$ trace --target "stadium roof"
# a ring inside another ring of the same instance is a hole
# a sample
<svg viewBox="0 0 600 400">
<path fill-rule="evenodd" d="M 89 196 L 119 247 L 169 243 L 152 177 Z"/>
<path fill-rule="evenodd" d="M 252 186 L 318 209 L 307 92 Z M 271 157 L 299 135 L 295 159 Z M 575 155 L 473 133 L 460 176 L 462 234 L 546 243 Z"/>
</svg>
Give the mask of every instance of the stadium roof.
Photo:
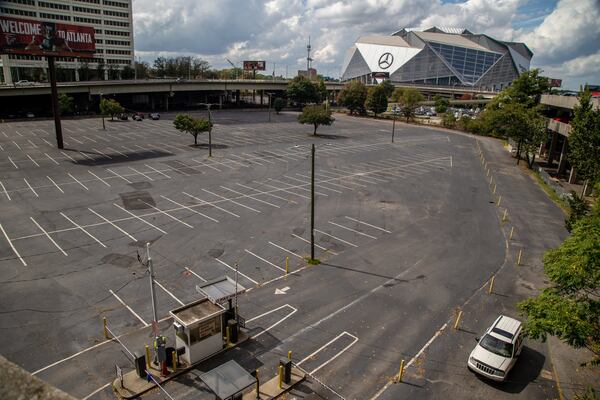
<svg viewBox="0 0 600 400">
<path fill-rule="evenodd" d="M 407 47 L 411 46 L 402 38 L 398 36 L 388 36 L 370 35 L 368 36 L 363 36 L 358 39 L 355 43 L 360 43 L 381 45 L 385 45 Z"/>
<path fill-rule="evenodd" d="M 460 35 L 454 34 L 437 33 L 427 32 L 419 32 L 415 31 L 413 33 L 422 39 L 426 41 L 440 43 L 454 46 L 458 46 L 483 51 L 490 51 L 490 50 Z"/>
</svg>

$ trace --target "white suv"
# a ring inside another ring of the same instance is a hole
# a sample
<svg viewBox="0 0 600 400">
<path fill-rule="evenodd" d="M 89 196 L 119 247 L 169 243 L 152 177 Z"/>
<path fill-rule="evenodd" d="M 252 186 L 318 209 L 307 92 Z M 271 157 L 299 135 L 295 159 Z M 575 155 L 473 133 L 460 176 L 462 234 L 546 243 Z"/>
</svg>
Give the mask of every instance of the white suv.
<svg viewBox="0 0 600 400">
<path fill-rule="evenodd" d="M 478 343 L 470 355 L 468 361 L 468 367 L 473 371 L 492 380 L 499 381 L 504 381 L 512 367 L 513 367 L 522 349 L 523 343 L 523 334 L 522 323 L 515 319 L 501 315 L 495 321 L 490 328 L 489 327 L 481 338 L 475 338 Z"/>
</svg>

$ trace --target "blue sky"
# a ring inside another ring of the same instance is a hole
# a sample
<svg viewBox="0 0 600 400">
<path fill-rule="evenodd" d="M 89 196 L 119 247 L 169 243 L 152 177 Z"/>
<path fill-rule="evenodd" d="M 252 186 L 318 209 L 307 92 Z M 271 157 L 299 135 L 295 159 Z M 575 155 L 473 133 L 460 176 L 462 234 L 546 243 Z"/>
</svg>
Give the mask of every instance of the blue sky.
<svg viewBox="0 0 600 400">
<path fill-rule="evenodd" d="M 151 61 L 158 56 L 190 55 L 202 58 L 219 68 L 228 66 L 226 58 L 236 62 L 251 59 L 266 59 L 269 72 L 285 75 L 286 69 L 291 77 L 305 65 L 306 43 L 310 34 L 313 47 L 314 65 L 320 73 L 337 77 L 346 51 L 358 37 L 367 34 L 388 34 L 403 27 L 427 28 L 434 25 L 466 28 L 474 32 L 485 33 L 502 40 L 524 41 L 535 54 L 531 66 L 542 68 L 545 75 L 563 79 L 564 87 L 574 89 L 585 82 L 600 84 L 600 0 L 471 0 L 465 1 L 419 0 L 148 0 L 134 0 L 134 25 L 136 54 L 146 61 Z"/>
</svg>

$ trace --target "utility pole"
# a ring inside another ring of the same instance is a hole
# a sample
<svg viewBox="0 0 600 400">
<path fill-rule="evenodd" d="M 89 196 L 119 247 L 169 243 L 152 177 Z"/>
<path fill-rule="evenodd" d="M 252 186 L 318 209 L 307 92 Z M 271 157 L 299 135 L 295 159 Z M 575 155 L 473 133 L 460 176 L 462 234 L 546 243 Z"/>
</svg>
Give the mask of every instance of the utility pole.
<svg viewBox="0 0 600 400">
<path fill-rule="evenodd" d="M 102 116 L 102 122 L 103 130 L 106 130 L 105 126 L 105 122 L 104 113 L 103 114 L 101 109 L 100 112 Z M 99 94 L 100 98 L 100 104 L 102 104 L 103 97 L 103 93 L 101 93 Z"/>
<path fill-rule="evenodd" d="M 49 78 L 51 86 L 51 102 L 53 113 L 55 125 L 55 130 L 57 145 L 59 149 L 64 149 L 63 140 L 61 122 L 58 103 L 58 95 L 56 81 L 55 59 L 54 56 L 47 57 L 48 62 L 48 66 Z"/>
<path fill-rule="evenodd" d="M 147 251 L 147 262 L 149 271 L 150 281 L 150 287 L 152 303 L 153 319 L 153 323 L 157 324 L 158 322 L 156 300 L 155 284 L 154 277 L 153 263 L 150 254 L 150 243 L 148 242 L 146 243 Z M 159 332 L 154 332 L 156 336 Z"/>
<path fill-rule="evenodd" d="M 315 187 L 314 183 L 315 179 L 315 146 L 313 142 L 311 149 L 311 219 L 310 223 L 311 225 L 310 229 L 311 243 L 311 261 L 315 260 L 314 249 L 314 230 L 315 202 Z"/>
<path fill-rule="evenodd" d="M 392 139 L 393 140 L 391 140 L 393 144 L 394 142 L 395 127 L 396 119 L 398 111 L 397 107 L 395 106 L 392 110 L 394 116 L 393 119 Z"/>
</svg>

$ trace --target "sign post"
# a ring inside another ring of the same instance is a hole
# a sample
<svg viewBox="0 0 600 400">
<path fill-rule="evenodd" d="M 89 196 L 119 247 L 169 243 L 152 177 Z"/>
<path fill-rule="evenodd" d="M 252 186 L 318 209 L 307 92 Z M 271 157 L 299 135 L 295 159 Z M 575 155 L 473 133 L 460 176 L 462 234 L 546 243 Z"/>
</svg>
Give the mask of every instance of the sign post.
<svg viewBox="0 0 600 400">
<path fill-rule="evenodd" d="M 58 102 L 58 95 L 56 83 L 55 57 L 62 57 L 74 58 L 79 57 L 93 57 L 95 50 L 95 32 L 94 27 L 65 24 L 57 22 L 33 20 L 4 16 L 0 16 L 0 54 L 16 54 L 47 57 L 48 63 L 49 79 L 51 87 L 51 100 L 55 123 L 57 148 L 64 149 Z"/>
</svg>

